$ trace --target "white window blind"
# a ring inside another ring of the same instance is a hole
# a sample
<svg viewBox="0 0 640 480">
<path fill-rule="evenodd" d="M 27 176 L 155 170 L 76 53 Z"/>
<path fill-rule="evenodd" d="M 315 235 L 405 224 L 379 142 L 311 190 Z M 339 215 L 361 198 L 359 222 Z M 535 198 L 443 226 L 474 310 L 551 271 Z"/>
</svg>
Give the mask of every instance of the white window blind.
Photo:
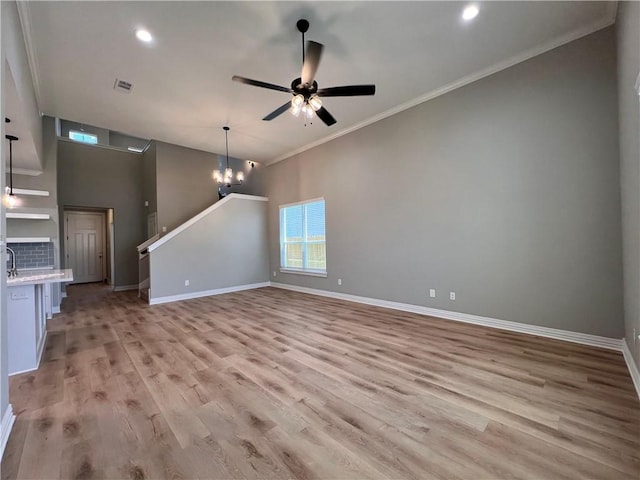
<svg viewBox="0 0 640 480">
<path fill-rule="evenodd" d="M 304 273 L 326 275 L 326 249 L 325 226 L 325 205 L 324 198 L 280 207 L 280 231 L 281 269 L 299 273 Z"/>
</svg>

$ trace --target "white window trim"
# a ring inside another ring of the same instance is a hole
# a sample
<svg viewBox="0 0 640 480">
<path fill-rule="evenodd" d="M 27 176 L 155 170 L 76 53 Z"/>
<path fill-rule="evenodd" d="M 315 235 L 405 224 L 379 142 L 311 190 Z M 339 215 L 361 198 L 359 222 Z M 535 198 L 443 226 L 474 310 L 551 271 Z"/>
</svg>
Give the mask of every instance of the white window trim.
<svg viewBox="0 0 640 480">
<path fill-rule="evenodd" d="M 282 273 L 302 275 L 317 277 L 328 277 L 327 272 L 322 271 L 306 270 L 290 268 L 280 267 L 280 272 Z"/>
<path fill-rule="evenodd" d="M 280 264 L 280 271 L 281 273 L 285 273 L 318 277 L 327 277 L 327 271 L 308 269 L 298 269 L 290 267 L 284 267 Z M 278 212 L 280 213 L 281 209 L 298 205 L 302 205 L 321 201 L 325 203 L 325 250 L 326 248 L 326 202 L 324 197 L 318 197 L 316 198 L 309 199 L 291 203 L 279 205 Z M 280 263 L 282 265 L 282 231 L 280 231 L 279 250 L 280 248 Z M 306 235 L 306 216 L 305 219 L 305 223 L 303 227 Z M 282 228 L 280 224 L 278 228 Z M 304 257 L 303 259 L 303 265 L 304 263 Z"/>
<path fill-rule="evenodd" d="M 317 202 L 321 201 L 325 202 L 326 206 L 326 202 L 324 197 L 317 197 L 319 198 L 315 198 L 296 202 L 292 203 L 279 205 L 278 209 L 304 204 Z"/>
</svg>

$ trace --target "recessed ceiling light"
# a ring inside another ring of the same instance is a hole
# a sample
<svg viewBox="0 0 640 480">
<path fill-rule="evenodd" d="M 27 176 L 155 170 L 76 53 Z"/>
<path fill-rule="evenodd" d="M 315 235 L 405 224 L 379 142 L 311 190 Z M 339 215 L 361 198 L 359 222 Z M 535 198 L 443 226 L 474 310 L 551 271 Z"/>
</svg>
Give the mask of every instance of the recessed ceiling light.
<svg viewBox="0 0 640 480">
<path fill-rule="evenodd" d="M 152 42 L 153 38 L 150 32 L 144 29 L 137 29 L 135 33 L 137 38 L 141 41 L 147 43 Z"/>
<path fill-rule="evenodd" d="M 475 5 L 468 5 L 464 10 L 462 14 L 463 19 L 468 21 L 473 19 L 478 15 L 479 11 L 478 7 Z"/>
</svg>

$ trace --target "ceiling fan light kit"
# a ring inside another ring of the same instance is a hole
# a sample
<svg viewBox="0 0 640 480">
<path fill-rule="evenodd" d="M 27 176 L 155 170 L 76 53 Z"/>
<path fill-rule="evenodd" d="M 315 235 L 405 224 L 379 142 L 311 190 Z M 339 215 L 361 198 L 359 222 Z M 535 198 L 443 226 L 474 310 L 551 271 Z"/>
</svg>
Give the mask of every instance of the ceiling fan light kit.
<svg viewBox="0 0 640 480">
<path fill-rule="evenodd" d="M 264 121 L 271 121 L 289 109 L 295 117 L 302 115 L 307 120 L 312 120 L 315 114 L 328 126 L 335 124 L 336 120 L 324 107 L 320 97 L 357 96 L 375 95 L 375 85 L 371 84 L 365 85 L 349 85 L 319 89 L 315 79 L 324 47 L 319 43 L 312 41 L 306 42 L 306 51 L 304 36 L 309 27 L 309 22 L 305 19 L 300 19 L 296 24 L 298 30 L 302 36 L 302 58 L 303 62 L 301 76 L 293 80 L 290 88 L 277 85 L 236 75 L 232 76 L 233 81 L 262 88 L 285 92 L 293 95 L 292 99 L 264 117 Z"/>
</svg>

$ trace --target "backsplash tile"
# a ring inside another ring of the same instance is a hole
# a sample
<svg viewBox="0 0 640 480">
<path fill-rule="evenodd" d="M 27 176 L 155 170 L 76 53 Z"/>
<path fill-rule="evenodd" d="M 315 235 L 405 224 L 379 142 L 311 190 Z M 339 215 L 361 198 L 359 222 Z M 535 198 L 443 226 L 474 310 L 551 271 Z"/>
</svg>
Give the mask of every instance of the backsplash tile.
<svg viewBox="0 0 640 480">
<path fill-rule="evenodd" d="M 9 243 L 7 246 L 14 250 L 16 257 L 16 267 L 19 269 L 34 269 L 54 266 L 54 250 L 52 242 L 35 242 L 33 243 Z M 10 268 L 10 257 L 8 256 L 7 268 Z"/>
</svg>

